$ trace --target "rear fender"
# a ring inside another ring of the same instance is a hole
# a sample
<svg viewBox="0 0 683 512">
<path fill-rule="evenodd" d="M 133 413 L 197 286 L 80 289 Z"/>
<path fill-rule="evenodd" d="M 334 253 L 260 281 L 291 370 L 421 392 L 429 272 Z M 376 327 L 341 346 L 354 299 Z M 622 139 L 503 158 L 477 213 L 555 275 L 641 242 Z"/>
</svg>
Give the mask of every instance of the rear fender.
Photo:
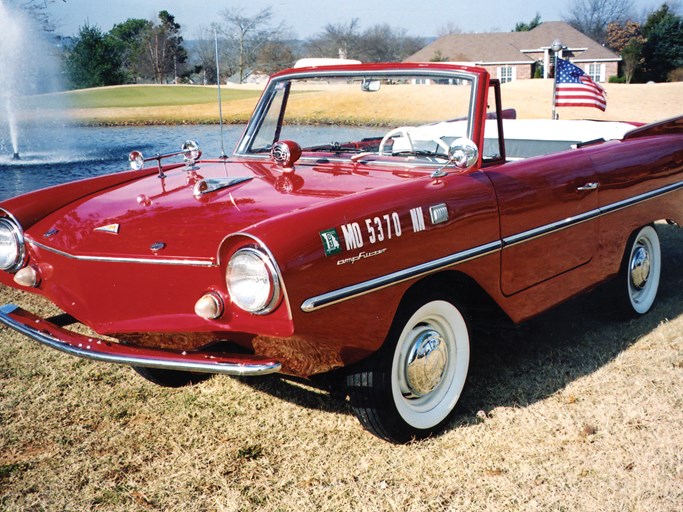
<svg viewBox="0 0 683 512">
<path fill-rule="evenodd" d="M 637 128 L 626 133 L 623 138 L 625 140 L 658 135 L 679 134 L 683 134 L 683 116 L 679 116 L 674 118 L 648 124 Z"/>
</svg>

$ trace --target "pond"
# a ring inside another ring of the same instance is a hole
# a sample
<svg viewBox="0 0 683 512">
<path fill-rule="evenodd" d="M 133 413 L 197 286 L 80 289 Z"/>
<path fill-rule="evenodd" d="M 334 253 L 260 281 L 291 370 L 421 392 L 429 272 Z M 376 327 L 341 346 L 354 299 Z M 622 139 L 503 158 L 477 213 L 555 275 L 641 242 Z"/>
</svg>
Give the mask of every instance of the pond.
<svg viewBox="0 0 683 512">
<path fill-rule="evenodd" d="M 190 125 L 123 127 L 87 127 L 71 125 L 54 124 L 47 127 L 23 127 L 19 144 L 20 160 L 14 160 L 12 146 L 7 136 L 0 131 L 0 201 L 35 190 L 63 183 L 129 169 L 128 154 L 134 150 L 141 151 L 145 157 L 178 151 L 185 140 L 192 139 L 198 142 L 205 158 L 215 158 L 221 155 L 221 138 L 219 125 Z M 312 131 L 319 132 L 315 135 L 326 142 L 355 140 L 359 134 L 359 127 L 313 126 L 301 126 L 290 132 L 291 137 L 310 137 Z M 246 125 L 224 125 L 224 153 L 231 156 Z M 382 128 L 364 128 L 362 134 L 367 135 L 382 136 L 386 130 Z"/>
<path fill-rule="evenodd" d="M 89 127 L 55 124 L 45 127 L 24 127 L 20 134 L 19 146 L 20 160 L 14 160 L 12 147 L 8 138 L 0 132 L 0 200 L 42 188 L 72 181 L 129 169 L 128 164 L 128 154 L 133 150 L 139 150 L 146 156 L 177 151 L 186 139 L 196 139 L 206 157 L 218 157 L 222 149 L 219 125 L 148 126 L 144 127 Z M 244 129 L 244 125 L 229 125 L 224 127 L 224 145 L 226 154 L 231 155 Z"/>
</svg>

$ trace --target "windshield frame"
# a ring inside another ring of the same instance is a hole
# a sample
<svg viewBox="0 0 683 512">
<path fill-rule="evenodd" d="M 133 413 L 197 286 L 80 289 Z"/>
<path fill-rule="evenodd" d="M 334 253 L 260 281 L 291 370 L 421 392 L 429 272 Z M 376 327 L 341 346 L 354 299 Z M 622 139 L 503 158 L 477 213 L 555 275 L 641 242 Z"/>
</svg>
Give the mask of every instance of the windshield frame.
<svg viewBox="0 0 683 512">
<path fill-rule="evenodd" d="M 253 152 L 252 148 L 257 134 L 266 120 L 278 117 L 277 123 L 282 124 L 283 112 L 278 116 L 269 111 L 279 92 L 284 90 L 285 112 L 290 81 L 326 78 L 362 77 L 369 80 L 397 77 L 418 77 L 460 80 L 469 80 L 470 96 L 467 111 L 467 121 L 466 132 L 468 138 L 474 140 L 477 110 L 477 100 L 479 93 L 481 75 L 478 70 L 455 65 L 401 64 L 394 64 L 389 66 L 371 65 L 358 65 L 306 68 L 289 70 L 272 75 L 233 154 L 241 158 L 270 159 L 269 152 Z M 407 160 L 405 156 L 385 156 L 389 159 Z M 439 165 L 439 162 L 427 161 L 427 165 Z M 277 126 L 274 133 L 279 134 L 281 126 Z M 312 157 L 303 156 L 302 160 Z"/>
</svg>

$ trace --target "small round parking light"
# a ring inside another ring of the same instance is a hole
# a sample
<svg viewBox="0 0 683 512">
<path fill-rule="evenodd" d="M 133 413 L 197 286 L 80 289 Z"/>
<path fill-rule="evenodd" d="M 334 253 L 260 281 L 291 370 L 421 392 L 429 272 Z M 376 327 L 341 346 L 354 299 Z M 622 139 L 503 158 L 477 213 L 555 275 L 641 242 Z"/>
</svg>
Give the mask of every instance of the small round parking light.
<svg viewBox="0 0 683 512">
<path fill-rule="evenodd" d="M 31 266 L 27 266 L 18 271 L 14 276 L 13 279 L 16 283 L 22 286 L 33 288 L 35 288 L 39 286 L 41 280 L 38 272 L 35 268 Z"/>
<path fill-rule="evenodd" d="M 224 307 L 222 298 L 216 293 L 211 292 L 204 295 L 199 299 L 195 305 L 195 313 L 201 317 L 210 320 L 216 319 L 223 315 Z"/>
</svg>

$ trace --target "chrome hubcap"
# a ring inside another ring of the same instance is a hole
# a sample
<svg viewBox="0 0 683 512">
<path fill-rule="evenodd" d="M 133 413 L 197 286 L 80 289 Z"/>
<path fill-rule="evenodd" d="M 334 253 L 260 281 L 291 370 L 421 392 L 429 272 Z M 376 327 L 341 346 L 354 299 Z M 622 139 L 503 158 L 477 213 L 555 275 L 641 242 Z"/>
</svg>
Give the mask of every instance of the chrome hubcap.
<svg viewBox="0 0 683 512">
<path fill-rule="evenodd" d="M 651 265 L 649 252 L 644 247 L 640 246 L 634 252 L 631 260 L 630 269 L 630 277 L 632 285 L 637 289 L 642 289 L 647 283 L 649 277 Z"/>
<path fill-rule="evenodd" d="M 406 380 L 409 390 L 407 397 L 422 397 L 434 390 L 442 380 L 448 365 L 448 350 L 444 339 L 438 332 L 432 329 L 427 329 L 419 333 L 415 338 L 409 351 L 405 366 L 405 372 Z"/>
</svg>

